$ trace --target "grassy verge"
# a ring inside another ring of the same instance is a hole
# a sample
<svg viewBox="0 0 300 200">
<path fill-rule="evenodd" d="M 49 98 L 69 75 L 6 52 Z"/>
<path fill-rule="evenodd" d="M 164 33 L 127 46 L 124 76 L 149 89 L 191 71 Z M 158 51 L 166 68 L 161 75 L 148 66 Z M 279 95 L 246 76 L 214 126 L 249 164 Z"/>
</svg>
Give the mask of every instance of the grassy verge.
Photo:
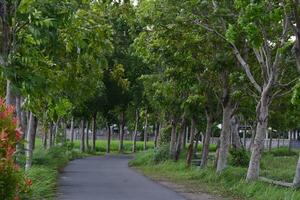
<svg viewBox="0 0 300 200">
<path fill-rule="evenodd" d="M 177 164 L 172 161 L 155 162 L 158 153 L 153 150 L 151 150 L 144 153 L 139 153 L 136 157 L 130 164 L 132 166 L 140 170 L 147 175 L 156 179 L 164 179 L 186 185 L 195 191 L 202 192 L 216 193 L 224 196 L 228 196 L 232 199 L 259 200 L 300 200 L 300 191 L 289 189 L 279 187 L 260 182 L 253 182 L 251 183 L 245 182 L 245 178 L 247 169 L 245 168 L 229 166 L 222 174 L 216 174 L 211 162 L 209 167 L 205 169 L 200 169 L 196 167 L 186 168 L 183 158 Z M 262 174 L 280 180 L 290 180 L 292 179 L 297 161 L 297 156 L 293 155 L 285 156 L 276 156 L 271 153 L 267 153 L 263 156 L 262 167 L 263 167 Z"/>
<path fill-rule="evenodd" d="M 71 160 L 78 158 L 81 158 L 87 156 L 87 154 L 83 154 L 78 151 L 70 149 L 65 146 L 57 146 L 47 150 L 45 150 L 39 147 L 34 151 L 33 160 L 33 165 L 31 169 L 26 172 L 27 177 L 32 180 L 32 186 L 31 195 L 30 199 L 41 200 L 45 200 L 45 199 L 49 200 L 54 199 L 56 192 L 57 179 L 59 171 L 62 168 Z"/>
</svg>

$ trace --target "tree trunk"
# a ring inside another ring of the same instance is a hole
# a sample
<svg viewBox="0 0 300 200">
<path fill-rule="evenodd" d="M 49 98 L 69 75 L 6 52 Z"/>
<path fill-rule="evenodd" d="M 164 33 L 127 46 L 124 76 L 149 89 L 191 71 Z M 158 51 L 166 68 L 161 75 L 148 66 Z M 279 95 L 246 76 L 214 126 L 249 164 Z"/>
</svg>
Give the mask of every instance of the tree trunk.
<svg viewBox="0 0 300 200">
<path fill-rule="evenodd" d="M 272 149 L 272 138 L 273 140 L 272 135 L 272 131 L 270 131 L 269 134 L 270 137 L 269 142 L 269 151 L 273 150 Z"/>
<path fill-rule="evenodd" d="M 148 149 L 147 148 L 148 133 L 147 128 L 148 130 L 148 119 L 147 110 L 146 113 L 145 120 L 144 135 L 144 150 Z"/>
<path fill-rule="evenodd" d="M 139 112 L 140 111 L 136 110 L 136 114 L 135 125 L 133 137 L 133 141 L 132 152 L 136 152 L 136 146 L 137 132 L 139 120 Z"/>
<path fill-rule="evenodd" d="M 47 149 L 48 145 L 47 143 L 48 139 L 48 129 L 47 125 L 44 125 L 44 132 L 43 136 L 44 134 L 43 141 L 43 145 L 44 149 Z"/>
<path fill-rule="evenodd" d="M 293 181 L 293 185 L 296 189 L 297 188 L 300 186 L 300 156 L 299 156 L 296 169 L 295 175 Z"/>
<path fill-rule="evenodd" d="M 52 147 L 54 142 L 53 141 L 54 137 L 53 133 L 54 135 L 53 130 L 53 122 L 51 122 L 50 125 L 49 130 L 49 134 L 50 138 L 49 139 L 49 148 L 51 148 Z"/>
<path fill-rule="evenodd" d="M 33 138 L 34 138 L 32 147 L 33 151 L 35 148 L 35 144 L 36 140 L 35 140 L 37 132 L 38 126 L 38 121 L 37 117 L 34 117 L 34 121 L 33 134 Z"/>
<path fill-rule="evenodd" d="M 67 124 L 64 118 L 63 120 L 62 118 L 61 123 L 62 132 L 62 136 L 61 140 L 62 138 L 61 142 L 62 144 L 66 144 L 65 143 L 67 139 Z"/>
<path fill-rule="evenodd" d="M 194 149 L 194 143 L 195 131 L 196 121 L 193 117 L 191 121 L 190 136 L 190 143 L 188 148 L 188 152 L 186 158 L 186 165 L 189 166 L 191 165 L 192 158 L 194 154 L 193 155 Z"/>
<path fill-rule="evenodd" d="M 120 140 L 119 145 L 119 152 L 122 153 L 123 153 L 124 149 L 123 140 L 124 142 L 124 133 L 125 119 L 125 115 L 124 111 L 121 112 L 120 121 L 119 140 Z"/>
<path fill-rule="evenodd" d="M 89 120 L 87 120 L 86 125 L 86 134 L 85 132 L 86 136 L 85 134 L 86 138 L 86 149 L 89 150 L 90 149 L 89 140 L 89 124 L 90 126 Z"/>
<path fill-rule="evenodd" d="M 201 135 L 201 133 L 197 133 L 197 130 L 195 130 L 196 134 L 196 141 L 193 154 L 194 154 L 195 158 L 196 156 L 196 155 L 198 151 L 198 146 Z"/>
<path fill-rule="evenodd" d="M 223 114 L 222 129 L 220 137 L 220 146 L 218 159 L 217 166 L 217 172 L 221 172 L 226 168 L 227 164 L 227 160 L 229 148 L 230 138 L 230 122 L 232 111 L 231 103 L 227 103 L 223 109 Z"/>
<path fill-rule="evenodd" d="M 59 128 L 59 124 L 60 120 L 58 119 L 55 124 L 55 129 L 53 137 L 53 147 L 57 141 L 56 142 L 57 135 L 58 137 Z"/>
<path fill-rule="evenodd" d="M 72 117 L 71 122 L 70 132 L 71 136 L 71 143 L 75 142 L 74 141 L 74 117 Z"/>
<path fill-rule="evenodd" d="M 85 134 L 85 129 L 84 131 L 85 127 L 85 120 L 81 120 L 81 133 L 80 137 L 81 135 L 80 147 L 80 151 L 83 152 L 85 151 L 85 136 L 84 138 Z"/>
<path fill-rule="evenodd" d="M 20 105 L 21 109 L 21 123 L 20 121 L 23 133 L 26 133 L 27 131 L 27 115 L 25 109 L 22 109 L 23 98 L 21 96 L 21 107 Z M 26 134 L 23 134 L 23 136 L 24 138 Z"/>
<path fill-rule="evenodd" d="M 176 128 L 177 124 L 175 120 L 176 119 L 172 119 L 172 123 L 171 121 L 172 125 L 171 135 L 170 148 L 170 155 L 172 159 L 175 159 L 176 149 Z"/>
<path fill-rule="evenodd" d="M 269 103 L 269 96 L 268 98 L 266 93 L 264 96 L 263 94 L 260 101 L 258 104 L 257 109 L 257 113 L 258 117 L 257 122 L 256 134 L 254 142 L 252 149 L 252 152 L 248 169 L 247 174 L 246 181 L 255 180 L 259 177 L 261 155 L 263 150 L 264 145 L 264 141 L 267 129 L 268 123 Z"/>
<path fill-rule="evenodd" d="M 107 123 L 107 142 L 106 153 L 110 153 L 110 149 L 111 137 L 111 127 L 109 123 Z"/>
<path fill-rule="evenodd" d="M 175 162 L 179 160 L 180 153 L 183 146 L 182 147 L 183 138 L 184 140 L 184 135 L 186 131 L 186 120 L 184 116 L 182 117 L 181 126 L 178 137 L 177 138 L 176 152 L 175 155 Z"/>
<path fill-rule="evenodd" d="M 30 112 L 29 122 L 28 127 L 28 131 L 26 139 L 27 142 L 26 147 L 26 154 L 25 152 L 26 159 L 25 170 L 29 170 L 31 168 L 32 164 L 33 147 L 33 143 L 35 139 L 34 136 L 34 131 L 35 123 L 34 116 L 32 112 Z"/>
<path fill-rule="evenodd" d="M 213 121 L 212 117 L 208 114 L 206 114 L 207 121 L 206 128 L 205 138 L 203 142 L 202 153 L 201 161 L 201 165 L 199 165 L 203 168 L 207 166 L 209 151 L 211 135 L 212 131 Z"/>
<path fill-rule="evenodd" d="M 231 128 L 230 126 L 232 140 L 232 144 L 233 148 L 237 149 L 241 149 L 242 147 L 241 138 L 240 140 L 239 131 L 239 121 L 237 117 L 236 116 L 232 116 L 231 121 Z"/>
<path fill-rule="evenodd" d="M 158 146 L 158 141 L 160 128 L 160 124 L 158 122 L 155 127 L 155 131 L 154 142 L 154 147 L 157 148 Z"/>
<path fill-rule="evenodd" d="M 92 128 L 93 135 L 92 140 L 93 140 L 92 143 L 92 151 L 96 151 L 96 129 L 97 131 L 96 123 L 97 115 L 96 113 L 93 117 L 93 121 Z"/>
</svg>

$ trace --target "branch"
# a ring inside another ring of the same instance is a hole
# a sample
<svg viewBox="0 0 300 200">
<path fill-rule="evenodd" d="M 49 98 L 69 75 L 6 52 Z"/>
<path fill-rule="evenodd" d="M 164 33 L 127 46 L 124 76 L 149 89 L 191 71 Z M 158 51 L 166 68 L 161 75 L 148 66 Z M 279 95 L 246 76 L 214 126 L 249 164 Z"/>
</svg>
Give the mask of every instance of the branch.
<svg viewBox="0 0 300 200">
<path fill-rule="evenodd" d="M 236 57 L 240 63 L 246 74 L 248 78 L 258 92 L 261 92 L 261 88 L 257 82 L 255 80 L 250 70 L 250 68 L 248 64 L 242 57 L 239 51 L 236 46 L 232 43 L 231 44 L 231 45 L 233 48 L 234 53 Z"/>
<path fill-rule="evenodd" d="M 240 63 L 246 74 L 248 78 L 258 92 L 261 92 L 261 88 L 257 82 L 255 81 L 254 77 L 251 72 L 248 63 L 244 60 L 235 44 L 227 40 L 227 38 L 216 30 L 214 29 L 209 27 L 209 26 L 198 21 L 196 21 L 196 25 L 197 24 L 201 27 L 208 31 L 215 33 L 218 36 L 225 41 L 233 48 L 234 54 Z"/>
</svg>

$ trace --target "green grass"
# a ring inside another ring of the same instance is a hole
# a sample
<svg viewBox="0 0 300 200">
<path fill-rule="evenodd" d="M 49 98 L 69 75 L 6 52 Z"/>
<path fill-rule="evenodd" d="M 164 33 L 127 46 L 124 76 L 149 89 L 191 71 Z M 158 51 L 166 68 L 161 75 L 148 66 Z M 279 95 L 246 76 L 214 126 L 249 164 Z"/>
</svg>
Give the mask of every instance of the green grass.
<svg viewBox="0 0 300 200">
<path fill-rule="evenodd" d="M 107 141 L 105 140 L 97 140 L 96 143 L 96 151 L 99 152 L 106 152 Z M 112 139 L 110 148 L 111 152 L 118 152 L 119 150 L 119 140 L 113 140 Z M 128 153 L 132 151 L 132 145 L 133 145 L 132 141 L 124 140 L 124 144 L 123 142 L 124 148 L 124 152 L 126 152 Z M 136 146 L 136 150 L 138 151 L 142 151 L 144 147 L 144 142 L 142 141 L 137 141 Z M 148 141 L 147 146 L 148 149 L 154 148 L 154 142 L 152 141 Z M 80 146 L 80 140 L 79 142 L 78 140 L 74 142 L 75 148 L 79 148 Z M 90 146 L 92 145 L 92 141 L 90 141 Z"/>
<path fill-rule="evenodd" d="M 183 159 L 176 163 L 172 161 L 167 161 L 156 164 L 151 161 L 154 155 L 154 151 L 150 151 L 143 153 L 139 153 L 136 157 L 130 164 L 131 166 L 135 167 L 151 177 L 159 179 L 165 179 L 186 185 L 195 191 L 204 192 L 215 193 L 230 197 L 230 199 L 261 200 L 300 200 L 300 191 L 275 186 L 260 182 L 253 182 L 249 183 L 245 181 L 245 179 L 247 168 L 235 167 L 230 166 L 220 175 L 216 174 L 211 161 L 208 168 L 202 169 L 196 167 L 186 168 L 185 163 Z M 297 156 L 279 157 L 269 153 L 263 154 L 262 164 L 263 166 L 262 175 L 279 180 L 291 181 L 293 177 L 298 157 Z"/>
<path fill-rule="evenodd" d="M 27 177 L 32 180 L 31 195 L 29 199 L 40 200 L 46 200 L 44 199 L 50 200 L 54 199 L 56 193 L 57 179 L 59 172 L 59 170 L 63 168 L 70 160 L 87 156 L 87 154 L 82 154 L 77 150 L 73 150 L 69 149 L 65 146 L 56 146 L 48 150 L 43 150 L 39 144 L 37 144 L 37 147 L 34 152 L 33 159 L 33 165 L 31 169 L 26 172 Z"/>
</svg>

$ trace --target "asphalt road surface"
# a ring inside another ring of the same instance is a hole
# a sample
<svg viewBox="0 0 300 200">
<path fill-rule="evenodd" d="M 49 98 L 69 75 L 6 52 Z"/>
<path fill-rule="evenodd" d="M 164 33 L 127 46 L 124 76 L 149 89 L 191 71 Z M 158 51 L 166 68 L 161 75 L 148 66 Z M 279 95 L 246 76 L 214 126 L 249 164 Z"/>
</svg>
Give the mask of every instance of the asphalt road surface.
<svg viewBox="0 0 300 200">
<path fill-rule="evenodd" d="M 92 157 L 71 161 L 61 174 L 59 179 L 58 194 L 58 200 L 186 200 L 182 195 L 171 190 L 153 181 L 134 171 L 128 167 L 128 161 L 132 158 L 128 156 L 105 156 L 103 157 Z"/>
</svg>

